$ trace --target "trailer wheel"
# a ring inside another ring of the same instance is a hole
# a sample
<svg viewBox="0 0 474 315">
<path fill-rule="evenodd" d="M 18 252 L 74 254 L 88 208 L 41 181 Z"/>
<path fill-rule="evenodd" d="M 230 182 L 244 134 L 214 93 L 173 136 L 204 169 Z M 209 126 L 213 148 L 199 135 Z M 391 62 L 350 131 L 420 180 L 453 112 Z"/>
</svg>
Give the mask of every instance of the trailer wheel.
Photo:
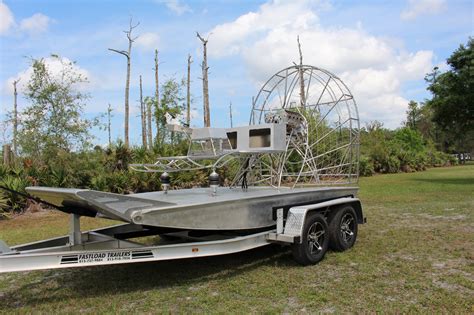
<svg viewBox="0 0 474 315">
<path fill-rule="evenodd" d="M 326 220 L 322 215 L 315 213 L 310 213 L 306 219 L 304 224 L 301 244 L 292 244 L 292 250 L 294 258 L 299 264 L 306 265 L 315 264 L 322 260 L 328 248 L 329 243 L 328 226 Z"/>
<path fill-rule="evenodd" d="M 330 248 L 336 251 L 344 251 L 352 247 L 356 241 L 358 229 L 357 217 L 354 208 L 348 205 L 335 210 L 329 216 L 329 244 Z"/>
</svg>

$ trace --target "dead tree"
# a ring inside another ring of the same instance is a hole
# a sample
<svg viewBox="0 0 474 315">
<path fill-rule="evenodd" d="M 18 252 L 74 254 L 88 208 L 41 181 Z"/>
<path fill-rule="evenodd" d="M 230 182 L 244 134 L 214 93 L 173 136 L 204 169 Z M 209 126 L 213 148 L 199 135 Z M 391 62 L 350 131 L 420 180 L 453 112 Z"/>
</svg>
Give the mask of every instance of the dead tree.
<svg viewBox="0 0 474 315">
<path fill-rule="evenodd" d="M 7 166 L 10 166 L 12 163 L 12 153 L 11 149 L 10 144 L 4 144 L 3 147 L 3 164 Z"/>
<path fill-rule="evenodd" d="M 160 140 L 160 123 L 159 110 L 160 106 L 159 89 L 159 66 L 158 51 L 159 50 L 155 49 L 155 69 L 154 67 L 155 75 L 155 112 L 156 132 L 156 140 L 158 144 Z M 151 127 L 151 122 L 150 125 Z"/>
<path fill-rule="evenodd" d="M 187 86 L 186 109 L 186 123 L 189 128 L 190 125 L 190 81 L 190 72 L 192 60 L 190 54 L 188 54 L 187 65 Z"/>
<path fill-rule="evenodd" d="M 140 74 L 139 78 L 140 98 L 140 110 L 141 116 L 142 136 L 142 142 L 143 148 L 147 149 L 147 142 L 146 119 L 146 112 L 145 105 L 143 101 L 142 84 L 142 77 Z"/>
<path fill-rule="evenodd" d="M 18 125 L 18 119 L 17 100 L 17 94 L 18 96 L 17 89 L 17 83 L 21 80 L 19 79 L 14 81 L 13 82 L 14 92 L 13 121 L 13 151 L 14 155 L 17 155 L 17 143 Z"/>
<path fill-rule="evenodd" d="M 229 107 L 230 123 L 231 128 L 233 128 L 233 123 L 232 108 L 232 102 L 230 102 Z"/>
<path fill-rule="evenodd" d="M 147 101 L 145 105 L 143 106 L 146 106 L 146 119 L 147 133 L 148 141 L 147 139 L 148 145 L 148 149 L 151 150 L 153 146 L 152 121 L 152 103 L 148 98 Z"/>
<path fill-rule="evenodd" d="M 210 127 L 210 113 L 209 102 L 208 79 L 208 71 L 209 67 L 207 65 L 207 47 L 208 39 L 204 39 L 197 31 L 197 37 L 201 40 L 201 41 L 203 45 L 203 56 L 202 69 L 203 91 L 203 104 L 204 122 L 204 126 L 206 127 Z"/>
<path fill-rule="evenodd" d="M 298 35 L 297 39 L 299 54 L 300 59 L 299 70 L 300 91 L 300 101 L 301 107 L 305 108 L 305 102 L 306 104 L 305 97 L 305 87 L 303 73 L 303 58 L 300 41 Z"/>
<path fill-rule="evenodd" d="M 107 113 L 108 123 L 107 123 L 108 139 L 109 147 L 111 147 L 111 117 L 112 109 L 110 103 L 108 105 Z"/>
<path fill-rule="evenodd" d="M 151 106 L 152 108 L 152 103 L 148 101 L 146 104 L 146 108 L 147 114 L 146 113 L 147 123 L 147 128 L 148 144 L 148 148 L 151 150 L 153 146 L 152 121 L 152 113 Z"/>
<path fill-rule="evenodd" d="M 129 91 L 130 85 L 131 63 L 131 51 L 133 42 L 139 37 L 132 37 L 132 31 L 141 23 L 137 22 L 134 26 L 133 23 L 132 18 L 130 18 L 129 27 L 128 31 L 124 31 L 127 37 L 128 41 L 128 50 L 126 51 L 122 50 L 118 50 L 109 48 L 109 50 L 125 56 L 127 60 L 127 74 L 126 78 L 125 97 L 125 145 L 128 146 L 129 144 Z"/>
</svg>

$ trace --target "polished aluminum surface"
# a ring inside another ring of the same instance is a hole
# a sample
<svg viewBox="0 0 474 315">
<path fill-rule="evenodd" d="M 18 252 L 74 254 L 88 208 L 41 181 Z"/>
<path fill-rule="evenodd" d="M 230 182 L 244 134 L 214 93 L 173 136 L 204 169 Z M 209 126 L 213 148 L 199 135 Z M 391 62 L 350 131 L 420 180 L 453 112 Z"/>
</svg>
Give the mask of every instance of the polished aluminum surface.
<svg viewBox="0 0 474 315">
<path fill-rule="evenodd" d="M 268 245 L 271 243 L 267 240 L 268 231 L 260 232 L 248 235 L 233 237 L 221 237 L 215 240 L 205 240 L 190 242 L 181 242 L 174 244 L 149 246 L 113 237 L 100 232 L 111 229 L 107 228 L 82 233 L 83 243 L 79 245 L 72 245 L 68 243 L 68 236 L 17 246 L 10 248 L 6 247 L 10 252 L 0 252 L 0 273 L 36 270 L 65 268 L 132 263 L 158 261 L 177 259 L 203 257 L 235 253 Z"/>
<path fill-rule="evenodd" d="M 142 225 L 183 229 L 210 230 L 237 230 L 256 229 L 273 226 L 276 222 L 273 218 L 273 209 L 317 202 L 347 196 L 355 196 L 358 188 L 350 187 L 331 187 L 283 188 L 277 189 L 270 187 L 252 187 L 247 190 L 224 187 L 218 187 L 216 196 L 212 194 L 212 190 L 208 188 L 199 188 L 176 190 L 172 190 L 167 193 L 161 192 L 156 192 L 121 195 L 88 190 L 47 188 L 43 187 L 28 187 L 27 192 L 60 206 L 69 204 L 72 202 L 85 208 L 97 211 L 100 215 L 115 219 Z"/>
</svg>

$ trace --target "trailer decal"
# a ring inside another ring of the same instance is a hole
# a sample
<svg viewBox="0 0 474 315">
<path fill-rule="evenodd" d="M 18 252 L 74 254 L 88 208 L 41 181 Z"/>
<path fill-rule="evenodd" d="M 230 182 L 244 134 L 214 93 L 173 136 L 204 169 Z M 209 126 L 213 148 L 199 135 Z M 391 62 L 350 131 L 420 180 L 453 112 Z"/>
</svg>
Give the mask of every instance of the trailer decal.
<svg viewBox="0 0 474 315">
<path fill-rule="evenodd" d="M 103 253 L 103 252 L 81 254 L 77 255 L 67 255 L 61 256 L 61 260 L 60 264 L 90 263 L 97 263 L 114 261 L 133 260 L 138 259 L 155 258 L 151 250 L 142 250 L 140 251 L 120 251 Z"/>
<path fill-rule="evenodd" d="M 78 263 L 78 255 L 69 255 L 65 256 L 62 256 L 60 265 L 61 264 L 67 264 Z"/>
<path fill-rule="evenodd" d="M 132 254 L 132 259 L 139 259 L 148 258 L 152 258 L 154 257 L 152 251 L 150 250 L 147 250 L 143 251 L 133 251 Z"/>
</svg>

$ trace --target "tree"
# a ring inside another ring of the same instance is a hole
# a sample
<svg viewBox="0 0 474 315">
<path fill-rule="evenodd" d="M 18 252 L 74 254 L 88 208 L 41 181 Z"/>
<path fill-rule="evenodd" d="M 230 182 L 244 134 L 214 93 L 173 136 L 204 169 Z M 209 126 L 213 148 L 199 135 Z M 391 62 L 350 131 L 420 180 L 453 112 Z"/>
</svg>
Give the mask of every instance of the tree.
<svg viewBox="0 0 474 315">
<path fill-rule="evenodd" d="M 411 129 L 419 132 L 426 141 L 437 142 L 442 142 L 443 137 L 443 133 L 439 129 L 433 122 L 433 112 L 432 108 L 424 103 L 418 103 L 413 100 L 409 102 L 407 111 L 406 112 L 407 118 L 405 122 L 405 126 Z"/>
<path fill-rule="evenodd" d="M 421 110 L 417 102 L 416 102 L 412 100 L 408 103 L 408 108 L 406 112 L 407 115 L 406 126 L 414 130 L 418 129 L 417 128 L 421 113 Z"/>
<path fill-rule="evenodd" d="M 14 93 L 14 98 L 13 115 L 12 120 L 13 118 L 13 152 L 16 156 L 17 152 L 17 147 L 18 127 L 18 117 L 17 98 L 17 94 L 18 96 L 17 89 L 17 83 L 21 80 L 19 79 L 13 81 Z"/>
<path fill-rule="evenodd" d="M 111 125 L 112 109 L 110 103 L 108 104 L 107 113 L 107 123 L 108 139 L 109 149 L 111 146 Z"/>
<path fill-rule="evenodd" d="M 129 146 L 129 89 L 130 85 L 131 63 L 131 51 L 133 42 L 139 37 L 132 37 L 132 31 L 141 23 L 137 22 L 134 26 L 133 23 L 132 18 L 130 18 L 129 25 L 129 29 L 123 32 L 126 34 L 128 41 L 128 50 L 126 51 L 122 50 L 118 50 L 109 48 L 109 50 L 125 56 L 127 61 L 127 71 L 125 93 L 125 121 L 124 125 L 125 141 L 125 146 Z"/>
<path fill-rule="evenodd" d="M 148 138 L 147 141 L 148 145 L 148 149 L 150 149 L 151 150 L 153 146 L 153 140 L 152 121 L 152 104 L 150 103 L 144 103 L 142 98 L 141 102 L 144 104 L 144 105 L 146 109 L 146 117 L 147 121 L 146 122 L 147 130 L 147 134 Z"/>
<path fill-rule="evenodd" d="M 159 110 L 160 106 L 159 85 L 159 66 L 158 51 L 159 50 L 155 49 L 155 66 L 154 70 L 155 74 L 155 104 L 154 102 L 155 109 L 155 113 L 158 113 L 160 109 Z M 160 117 L 159 117 L 155 115 L 156 129 L 156 136 L 157 142 L 159 142 L 160 136 L 159 131 L 160 133 Z M 147 102 L 148 106 L 151 111 L 151 102 Z M 151 121 L 150 123 L 150 129 L 151 127 Z M 151 116 L 150 114 L 150 118 L 151 120 Z M 151 147 L 151 142 L 150 145 Z"/>
<path fill-rule="evenodd" d="M 18 136 L 18 141 L 23 153 L 36 157 L 46 156 L 48 158 L 54 158 L 59 150 L 69 151 L 83 148 L 90 143 L 91 136 L 89 130 L 98 124 L 98 120 L 89 120 L 82 117 L 84 106 L 89 96 L 79 91 L 78 86 L 87 82 L 86 78 L 75 69 L 74 64 L 58 56 L 51 57 L 57 59 L 61 67 L 58 73 L 54 74 L 49 70 L 47 65 L 43 59 L 33 59 L 31 64 L 33 71 L 32 75 L 26 87 L 25 96 L 30 104 L 22 113 L 22 121 Z"/>
<path fill-rule="evenodd" d="M 430 106 L 433 112 L 433 121 L 440 130 L 447 134 L 443 144 L 444 150 L 449 150 L 450 146 L 455 146 L 459 150 L 465 150 L 472 149 L 472 138 L 474 138 L 474 38 L 469 38 L 468 42 L 466 46 L 462 45 L 452 53 L 452 55 L 446 60 L 451 69 L 441 74 L 437 68 L 425 78 L 429 85 L 427 89 L 432 93 L 432 98 L 426 102 Z"/>
<path fill-rule="evenodd" d="M 159 123 L 161 137 L 160 142 L 162 143 L 166 140 L 165 133 L 165 129 L 166 121 L 165 114 L 169 114 L 173 117 L 178 118 L 182 115 L 184 108 L 184 101 L 183 90 L 184 82 L 177 82 L 175 78 L 171 78 L 166 80 L 161 87 L 161 94 L 160 107 L 155 114 L 155 116 L 160 118 Z"/>
<path fill-rule="evenodd" d="M 300 41 L 298 35 L 297 39 L 299 54 L 299 62 L 300 60 L 299 67 L 299 73 L 300 93 L 300 103 L 301 107 L 305 108 L 306 99 L 305 98 L 305 88 L 303 72 L 303 58 Z"/>
<path fill-rule="evenodd" d="M 140 98 L 140 112 L 142 131 L 142 144 L 143 148 L 147 149 L 147 130 L 146 123 L 147 125 L 146 111 L 146 107 L 148 107 L 143 101 L 142 81 L 142 77 L 140 74 L 139 78 Z"/>
<path fill-rule="evenodd" d="M 186 104 L 186 123 L 189 128 L 190 125 L 190 102 L 191 104 L 190 97 L 190 73 L 192 60 L 190 54 L 188 54 L 187 65 L 187 85 Z"/>
<path fill-rule="evenodd" d="M 204 39 L 197 31 L 197 37 L 199 38 L 203 45 L 203 61 L 201 65 L 202 70 L 203 90 L 203 104 L 204 122 L 204 126 L 206 127 L 210 127 L 210 110 L 209 101 L 208 78 L 208 70 L 209 68 L 207 64 L 207 47 L 208 39 Z"/>
<path fill-rule="evenodd" d="M 431 107 L 421 102 L 419 105 L 417 118 L 416 123 L 416 128 L 422 135 L 426 140 L 436 141 L 437 138 L 439 138 L 439 133 L 436 126 L 434 124 L 432 118 L 433 115 Z"/>
</svg>

